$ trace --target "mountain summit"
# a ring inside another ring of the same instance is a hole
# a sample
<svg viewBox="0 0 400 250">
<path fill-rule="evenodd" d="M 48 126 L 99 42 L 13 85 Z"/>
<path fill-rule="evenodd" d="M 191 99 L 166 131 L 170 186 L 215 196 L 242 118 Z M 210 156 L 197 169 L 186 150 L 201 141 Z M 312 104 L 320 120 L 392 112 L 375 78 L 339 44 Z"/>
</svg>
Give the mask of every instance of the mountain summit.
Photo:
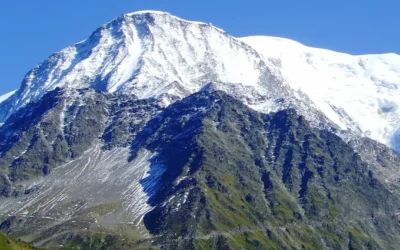
<svg viewBox="0 0 400 250">
<path fill-rule="evenodd" d="M 0 122 L 3 123 L 11 114 L 31 101 L 38 100 L 47 92 L 59 87 L 80 89 L 88 87 L 111 93 L 133 94 L 139 98 L 156 98 L 166 106 L 201 89 L 206 83 L 217 82 L 216 87 L 229 93 L 256 110 L 267 113 L 290 107 L 295 108 L 316 126 L 330 127 L 346 131 L 344 138 L 351 134 L 370 138 L 399 151 L 398 135 L 400 111 L 399 102 L 400 56 L 394 54 L 382 55 L 354 56 L 320 49 L 310 48 L 290 40 L 277 38 L 263 37 L 234 38 L 224 31 L 209 24 L 184 20 L 168 13 L 155 11 L 141 11 L 123 15 L 100 27 L 86 40 L 66 48 L 54 54 L 30 71 L 24 79 L 19 90 L 0 105 Z"/>
<path fill-rule="evenodd" d="M 268 63 L 263 61 L 257 52 L 244 43 L 230 36 L 221 30 L 205 23 L 187 21 L 163 12 L 146 11 L 123 15 L 97 29 L 87 40 L 73 45 L 54 54 L 27 74 L 18 92 L 0 106 L 0 118 L 3 122 L 16 110 L 31 101 L 36 100 L 49 91 L 57 87 L 68 88 L 92 88 L 111 93 L 133 94 L 139 98 L 159 97 L 163 96 L 165 104 L 184 97 L 199 90 L 206 83 L 215 81 L 232 84 L 236 84 L 238 88 L 249 88 L 263 95 L 266 90 L 258 86 L 266 85 L 270 82 L 280 82 L 276 75 L 269 72 Z"/>
</svg>

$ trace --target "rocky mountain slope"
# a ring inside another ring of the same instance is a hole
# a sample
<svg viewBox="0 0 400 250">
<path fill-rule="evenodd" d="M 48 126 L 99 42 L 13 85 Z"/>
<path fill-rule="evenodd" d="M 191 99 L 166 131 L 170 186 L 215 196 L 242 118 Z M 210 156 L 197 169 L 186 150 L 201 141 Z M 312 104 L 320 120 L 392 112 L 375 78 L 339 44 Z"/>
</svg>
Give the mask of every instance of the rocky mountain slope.
<svg viewBox="0 0 400 250">
<path fill-rule="evenodd" d="M 261 37 L 238 39 L 209 24 L 187 21 L 163 12 L 146 11 L 123 15 L 98 29 L 88 39 L 54 54 L 27 74 L 20 89 L 0 102 L 0 166 L 0 231 L 38 246 L 50 249 L 278 249 L 395 249 L 400 241 L 399 215 L 400 203 L 400 156 L 396 153 L 397 109 L 397 55 L 355 57 L 306 47 L 292 42 Z M 377 108 L 381 111 L 371 114 L 374 123 L 368 123 L 367 115 Z M 340 91 L 351 93 L 355 97 L 340 95 Z"/>
<path fill-rule="evenodd" d="M 163 179 L 164 183 L 151 201 L 156 207 L 144 217 L 144 222 L 151 233 L 160 235 L 162 244 L 172 244 L 168 247 L 186 249 L 194 246 L 199 248 L 218 245 L 229 248 L 313 248 L 317 249 L 330 248 L 343 249 L 351 246 L 357 249 L 372 247 L 381 248 L 391 248 L 398 243 L 398 223 L 392 220 L 399 201 L 374 176 L 368 168 L 346 143 L 332 133 L 312 129 L 306 121 L 292 110 L 288 110 L 266 115 L 254 112 L 233 98 L 221 92 L 201 92 L 173 105 L 162 113 L 156 124 L 148 123 L 152 130 L 146 130 L 145 139 L 138 145 L 147 145 L 148 150 L 157 150 L 166 168 Z M 389 234 L 382 236 L 379 228 L 385 228 Z M 186 132 L 175 136 L 178 129 Z M 357 237 L 355 232 L 361 232 Z"/>
<path fill-rule="evenodd" d="M 7 129 L 20 138 L 18 143 L 12 143 L 13 137 L 1 138 L 2 161 L 10 164 L 2 168 L 4 179 L 0 209 L 3 222 L 0 227 L 4 232 L 43 247 L 52 248 L 61 244 L 66 247 L 79 246 L 84 247 L 92 243 L 113 248 L 132 249 L 136 247 L 213 249 L 268 248 L 346 249 L 349 245 L 356 249 L 394 249 L 400 239 L 400 230 L 395 214 L 400 206 L 399 196 L 389 191 L 388 186 L 381 182 L 349 145 L 332 133 L 312 128 L 305 119 L 291 109 L 267 115 L 255 112 L 237 100 L 221 92 L 207 88 L 202 91 L 175 103 L 163 110 L 151 100 L 138 100 L 131 97 L 103 93 L 88 89 L 76 91 L 74 95 L 58 89 L 48 93 L 39 102 L 30 104 L 13 115 L 1 129 Z M 6 161 L 18 152 L 21 156 L 17 159 Z M 25 117 L 36 125 L 21 122 Z M 51 107 L 43 112 L 41 106 Z"/>
</svg>

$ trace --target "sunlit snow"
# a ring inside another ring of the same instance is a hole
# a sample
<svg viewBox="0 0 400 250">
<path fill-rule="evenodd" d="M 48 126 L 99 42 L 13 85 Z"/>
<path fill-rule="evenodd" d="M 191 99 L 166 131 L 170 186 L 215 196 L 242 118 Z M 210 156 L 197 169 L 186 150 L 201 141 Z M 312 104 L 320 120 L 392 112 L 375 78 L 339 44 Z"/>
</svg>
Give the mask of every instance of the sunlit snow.
<svg viewBox="0 0 400 250">
<path fill-rule="evenodd" d="M 1 96 L 0 97 L 0 103 L 1 103 L 6 100 L 13 95 L 16 91 L 17 90 L 10 92 L 5 94 Z"/>
<path fill-rule="evenodd" d="M 322 49 L 307 47 L 297 42 L 286 39 L 260 36 L 241 38 L 241 40 L 249 44 L 266 58 L 280 59 L 281 63 L 281 73 L 293 89 L 298 89 L 307 94 L 320 110 L 343 129 L 360 130 L 364 135 L 394 148 L 398 151 L 400 150 L 399 140 L 400 114 L 399 106 L 400 102 L 400 56 L 395 54 L 369 55 L 356 56 Z"/>
</svg>

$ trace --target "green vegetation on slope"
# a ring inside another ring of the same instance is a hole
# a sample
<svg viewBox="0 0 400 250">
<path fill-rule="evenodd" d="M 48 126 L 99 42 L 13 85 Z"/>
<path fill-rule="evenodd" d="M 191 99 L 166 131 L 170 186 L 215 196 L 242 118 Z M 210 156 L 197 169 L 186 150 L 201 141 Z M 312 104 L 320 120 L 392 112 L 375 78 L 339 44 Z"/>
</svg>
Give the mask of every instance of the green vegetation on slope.
<svg viewBox="0 0 400 250">
<path fill-rule="evenodd" d="M 34 247 L 26 243 L 19 240 L 15 240 L 8 237 L 2 233 L 0 233 L 0 249 L 3 250 L 39 250 L 39 248 Z"/>
<path fill-rule="evenodd" d="M 399 205 L 399 200 L 380 183 L 349 145 L 332 133 L 311 128 L 306 121 L 291 109 L 268 115 L 257 113 L 231 97 L 220 92 L 201 92 L 169 107 L 151 128 L 151 135 L 145 139 L 148 149 L 160 152 L 159 161 L 167 166 L 162 186 L 153 202 L 156 208 L 145 216 L 145 223 L 150 232 L 160 237 L 158 243 L 176 249 L 214 249 L 218 241 L 219 248 L 238 249 L 346 249 L 350 246 L 354 249 L 395 249 L 400 239 L 400 228 L 391 215 Z M 176 186 L 175 179 L 185 179 Z"/>
</svg>

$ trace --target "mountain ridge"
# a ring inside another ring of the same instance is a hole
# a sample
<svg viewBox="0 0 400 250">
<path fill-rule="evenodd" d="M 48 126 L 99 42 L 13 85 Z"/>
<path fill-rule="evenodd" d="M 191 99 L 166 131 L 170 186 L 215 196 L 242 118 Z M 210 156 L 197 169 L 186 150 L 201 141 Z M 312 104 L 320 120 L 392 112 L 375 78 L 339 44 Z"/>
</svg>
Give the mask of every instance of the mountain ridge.
<svg viewBox="0 0 400 250">
<path fill-rule="evenodd" d="M 27 74 L 19 90 L 0 104 L 0 122 L 4 122 L 16 110 L 57 87 L 78 88 L 90 87 L 104 91 L 133 94 L 140 98 L 156 97 L 166 106 L 201 89 L 207 82 L 215 82 L 217 87 L 235 96 L 254 109 L 266 113 L 290 107 L 294 107 L 317 127 L 323 124 L 341 131 L 342 137 L 356 136 L 369 137 L 398 151 L 398 137 L 400 113 L 397 90 L 400 77 L 400 69 L 395 71 L 386 70 L 369 75 L 363 67 L 377 68 L 366 59 L 378 57 L 400 58 L 394 54 L 366 56 L 346 64 L 346 60 L 333 61 L 338 57 L 353 58 L 352 56 L 322 49 L 311 48 L 286 39 L 259 37 L 236 38 L 210 24 L 185 20 L 165 12 L 155 11 L 140 11 L 122 15 L 101 26 L 87 39 L 55 53 Z M 398 64 L 385 61 L 377 61 L 380 68 Z M 382 121 L 378 123 L 370 122 L 369 113 L 374 116 L 374 121 Z M 351 87 L 350 81 L 354 81 L 357 86 Z M 353 91 L 358 98 L 352 100 L 352 95 Z M 352 79 L 346 74 L 356 74 Z M 337 92 L 342 92 L 347 95 L 342 96 Z M 323 56 L 327 53 L 334 56 Z M 352 68 L 358 70 L 351 73 Z M 382 73 L 388 77 L 382 78 Z"/>
<path fill-rule="evenodd" d="M 394 52 L 374 53 L 360 54 L 354 54 L 342 51 L 327 48 L 316 46 L 309 45 L 307 44 L 290 38 L 273 36 L 263 35 L 248 35 L 250 36 L 238 37 L 235 38 L 239 39 L 244 39 L 242 40 L 251 39 L 259 39 L 257 38 L 264 39 L 275 40 L 275 41 L 288 44 L 293 44 L 291 45 L 286 45 L 289 46 L 299 46 L 313 50 L 320 51 L 331 52 L 339 54 L 358 57 L 367 56 L 400 56 L 400 54 L 398 54 Z"/>
</svg>

